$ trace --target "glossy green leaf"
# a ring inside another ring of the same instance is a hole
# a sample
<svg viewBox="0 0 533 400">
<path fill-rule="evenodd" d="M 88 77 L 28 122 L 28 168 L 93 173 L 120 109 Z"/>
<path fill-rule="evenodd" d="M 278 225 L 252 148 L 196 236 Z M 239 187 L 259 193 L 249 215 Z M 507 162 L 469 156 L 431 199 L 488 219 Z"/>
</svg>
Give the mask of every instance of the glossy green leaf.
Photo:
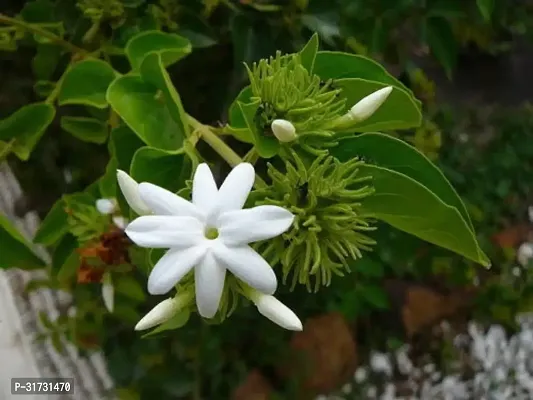
<svg viewBox="0 0 533 400">
<path fill-rule="evenodd" d="M 409 144 L 392 136 L 379 133 L 366 133 L 341 140 L 338 146 L 332 150 L 332 154 L 341 161 L 347 161 L 355 157 L 362 157 L 370 162 L 406 175 L 423 185 L 431 191 L 445 203 L 457 209 L 474 233 L 474 229 L 465 205 L 456 191 L 440 169 L 431 162 L 425 155 Z"/>
<path fill-rule="evenodd" d="M 55 109 L 52 105 L 45 103 L 35 103 L 24 106 L 8 117 L 0 121 L 0 140 L 8 141 L 14 139 L 12 150 L 21 160 L 27 160 L 31 152 L 47 128 L 51 123 L 55 116 Z"/>
<path fill-rule="evenodd" d="M 274 136 L 266 136 L 263 132 L 259 132 L 255 123 L 255 118 L 260 102 L 259 98 L 253 102 L 244 104 L 246 103 L 239 102 L 237 103 L 248 128 L 252 133 L 255 147 L 261 158 L 270 158 L 274 156 L 278 153 L 280 147 L 279 142 Z"/>
<path fill-rule="evenodd" d="M 300 52 L 300 57 L 302 65 L 311 73 L 313 72 L 314 65 L 319 46 L 318 34 L 314 33 L 311 38 L 308 42 Z"/>
<path fill-rule="evenodd" d="M 61 56 L 62 50 L 61 46 L 54 44 L 38 44 L 36 54 L 32 60 L 32 69 L 34 74 L 37 79 L 42 80 L 50 80 L 57 67 L 59 61 Z"/>
<path fill-rule="evenodd" d="M 65 211 L 65 204 L 62 198 L 55 203 L 41 223 L 38 230 L 35 235 L 34 242 L 49 245 L 53 244 L 63 237 L 67 233 L 69 228 L 68 223 L 67 214 Z"/>
<path fill-rule="evenodd" d="M 45 264 L 33 251 L 30 245 L 6 217 L 0 214 L 0 268 L 5 269 L 11 268 L 32 269 L 42 268 Z"/>
<path fill-rule="evenodd" d="M 169 110 L 171 115 L 176 123 L 183 138 L 187 137 L 189 132 L 188 118 L 183 107 L 180 97 L 163 65 L 162 56 L 159 54 L 153 53 L 146 56 L 140 67 L 141 78 L 146 82 L 150 83 L 162 92 L 166 104 Z"/>
<path fill-rule="evenodd" d="M 111 155 L 117 159 L 117 168 L 127 171 L 130 170 L 131 161 L 135 153 L 139 148 L 144 146 L 144 144 L 132 130 L 128 127 L 123 125 L 116 128 L 111 131 L 110 135 L 109 150 Z"/>
<path fill-rule="evenodd" d="M 141 147 L 135 154 L 132 160 L 130 172 L 131 177 L 139 182 L 149 182 L 175 192 L 182 187 L 185 180 L 190 178 L 190 168 L 186 162 L 186 158 L 183 152 L 168 152 L 154 148 L 148 147 Z"/>
<path fill-rule="evenodd" d="M 109 105 L 106 99 L 106 92 L 110 84 L 115 78 L 117 74 L 109 64 L 101 60 L 92 59 L 88 59 L 74 64 L 65 74 L 61 86 L 58 98 L 59 105 L 73 104 L 90 106 L 103 109 Z"/>
<path fill-rule="evenodd" d="M 101 198 L 117 198 L 117 177 L 118 162 L 115 156 L 111 156 L 107 165 L 104 175 L 100 178 L 99 183 L 99 190 Z"/>
<path fill-rule="evenodd" d="M 355 78 L 378 82 L 400 88 L 407 92 L 410 96 L 414 98 L 413 94 L 405 85 L 388 73 L 384 67 L 378 63 L 366 57 L 342 52 L 324 51 L 319 51 L 316 56 L 314 70 L 313 72 L 319 76 L 324 80 L 331 79 Z M 415 99 L 419 105 L 421 103 Z"/>
<path fill-rule="evenodd" d="M 248 86 L 241 90 L 241 91 L 230 107 L 229 112 L 229 123 L 225 129 L 227 131 L 238 140 L 250 144 L 254 144 L 254 137 L 252 131 L 249 129 L 239 104 L 239 102 L 245 103 L 250 103 L 252 94 L 251 87 Z"/>
<path fill-rule="evenodd" d="M 139 69 L 145 57 L 150 53 L 155 52 L 161 55 L 163 64 L 166 67 L 178 61 L 187 55 L 192 51 L 192 46 L 188 39 L 178 35 L 159 31 L 145 31 L 136 35 L 129 40 L 125 48 L 125 52 L 132 67 L 135 71 Z"/>
<path fill-rule="evenodd" d="M 361 202 L 363 212 L 387 223 L 396 228 L 411 234 L 433 244 L 450 250 L 485 266 L 489 266 L 490 262 L 487 257 L 480 249 L 476 239 L 468 224 L 456 208 L 446 204 L 427 188 L 406 175 L 386 168 L 368 164 L 360 167 L 359 173 L 360 177 L 369 176 L 373 177 L 372 182 L 376 192 Z"/>
<path fill-rule="evenodd" d="M 76 239 L 73 235 L 69 234 L 63 237 L 54 250 L 52 254 L 52 272 L 60 282 L 65 282 L 69 281 L 76 276 L 80 263 L 80 257 L 76 250 L 78 247 L 78 243 Z"/>
<path fill-rule="evenodd" d="M 109 86 L 107 94 L 108 102 L 129 127 L 133 130 L 143 142 L 150 146 L 162 149 L 173 150 L 180 148 L 183 141 L 183 137 L 180 131 L 180 125 L 174 120 L 162 94 L 155 86 L 142 80 L 140 76 L 132 75 L 118 78 Z"/>
<path fill-rule="evenodd" d="M 453 71 L 457 63 L 458 53 L 458 44 L 449 22 L 446 18 L 434 17 L 428 19 L 426 22 L 426 27 L 427 43 L 436 59 L 437 59 L 444 69 L 449 79 L 452 78 Z"/>
<path fill-rule="evenodd" d="M 83 141 L 99 144 L 102 144 L 106 142 L 108 135 L 108 128 L 107 124 L 95 118 L 65 116 L 60 119 L 60 125 L 63 130 L 71 134 L 75 137 Z"/>
<path fill-rule="evenodd" d="M 164 331 L 177 329 L 182 327 L 188 322 L 190 315 L 190 311 L 187 309 L 180 311 L 173 317 L 150 332 L 142 336 L 144 338 L 149 337 Z"/>
<path fill-rule="evenodd" d="M 407 92 L 400 88 L 395 86 L 387 99 L 381 106 L 372 116 L 349 129 L 354 132 L 362 132 L 373 130 L 384 131 L 402 129 L 406 129 L 421 126 L 422 115 L 417 103 Z M 347 99 L 347 103 L 350 107 L 366 96 L 384 87 L 389 86 L 381 83 L 353 78 L 335 80 L 335 86 L 343 89 L 342 96 Z"/>
</svg>

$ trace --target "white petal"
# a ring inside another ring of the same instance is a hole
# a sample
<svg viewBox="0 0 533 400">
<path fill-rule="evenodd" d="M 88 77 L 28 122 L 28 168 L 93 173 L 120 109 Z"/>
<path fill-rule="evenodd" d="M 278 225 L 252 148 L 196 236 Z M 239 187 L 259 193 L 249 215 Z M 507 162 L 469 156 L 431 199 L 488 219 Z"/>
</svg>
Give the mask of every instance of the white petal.
<svg viewBox="0 0 533 400">
<path fill-rule="evenodd" d="M 219 214 L 228 211 L 237 210 L 242 209 L 253 186 L 255 179 L 255 172 L 253 166 L 248 163 L 240 163 L 229 173 L 219 190 L 217 198 L 217 209 Z"/>
<path fill-rule="evenodd" d="M 361 121 L 365 120 L 375 113 L 379 107 L 383 104 L 390 94 L 393 88 L 389 86 L 376 91 L 365 97 L 353 106 L 349 112 L 350 116 L 357 121 Z"/>
<path fill-rule="evenodd" d="M 207 253 L 203 260 L 195 267 L 195 272 L 196 301 L 199 314 L 205 318 L 212 318 L 216 313 L 219 307 L 220 301 L 223 291 L 225 279 L 226 268 L 218 263 L 212 253 Z"/>
<path fill-rule="evenodd" d="M 270 295 L 258 295 L 254 300 L 259 312 L 276 324 L 286 329 L 296 331 L 302 331 L 303 327 L 301 322 L 294 312 L 274 297 Z"/>
<path fill-rule="evenodd" d="M 148 280 L 148 292 L 153 295 L 164 294 L 170 291 L 193 267 L 199 263 L 206 252 L 206 247 L 202 245 L 185 249 L 171 249 L 157 262 L 150 274 Z"/>
<path fill-rule="evenodd" d="M 272 238 L 279 235 L 289 229 L 294 219 L 294 215 L 283 207 L 264 205 L 266 206 L 259 206 L 248 209 L 225 212 L 218 219 L 218 230 L 220 235 L 220 239 L 227 245 L 239 245 Z"/>
<path fill-rule="evenodd" d="M 195 205 L 207 215 L 216 203 L 218 190 L 215 180 L 209 167 L 206 163 L 202 163 L 197 168 L 193 179 L 192 198 L 193 205 Z"/>
<path fill-rule="evenodd" d="M 266 294 L 273 294 L 277 287 L 277 279 L 273 270 L 267 262 L 256 252 L 248 246 L 230 247 L 225 246 L 221 241 L 211 247 L 216 259 L 221 262 L 238 278 L 259 291 Z"/>
<path fill-rule="evenodd" d="M 125 172 L 121 170 L 117 170 L 117 180 L 120 188 L 128 204 L 133 211 L 140 215 L 146 215 L 151 213 L 151 211 L 145 203 L 141 199 L 139 192 L 139 187 L 138 183 Z"/>
<path fill-rule="evenodd" d="M 125 232 L 130 239 L 138 246 L 152 248 L 184 248 L 194 246 L 200 243 L 204 240 L 203 231 L 203 224 L 195 218 L 191 217 L 161 216 L 143 216 L 137 218 L 128 225 Z"/>
<path fill-rule="evenodd" d="M 135 327 L 135 330 L 145 330 L 160 324 L 168 320 L 173 317 L 178 310 L 179 304 L 170 298 L 159 303 L 140 320 Z"/>
<path fill-rule="evenodd" d="M 187 216 L 193 216 L 199 218 L 204 218 L 203 213 L 200 212 L 197 207 L 190 202 L 167 190 L 156 185 L 144 182 L 139 184 L 139 193 L 142 200 L 153 210 L 155 214 L 162 215 Z"/>
<path fill-rule="evenodd" d="M 102 297 L 105 305 L 108 311 L 112 313 L 114 308 L 114 287 L 109 273 L 108 273 L 104 276 L 103 280 L 102 291 Z"/>
<path fill-rule="evenodd" d="M 108 199 L 104 198 L 102 199 L 98 199 L 96 202 L 96 207 L 98 211 L 102 214 L 106 215 L 114 213 L 117 207 L 117 204 L 115 199 Z"/>
</svg>

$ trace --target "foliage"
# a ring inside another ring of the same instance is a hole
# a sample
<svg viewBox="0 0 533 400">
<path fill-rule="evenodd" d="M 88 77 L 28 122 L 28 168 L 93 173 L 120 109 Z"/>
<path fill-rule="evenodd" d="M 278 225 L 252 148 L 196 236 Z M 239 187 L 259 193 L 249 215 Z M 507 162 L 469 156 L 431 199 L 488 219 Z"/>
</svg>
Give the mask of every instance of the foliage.
<svg viewBox="0 0 533 400">
<path fill-rule="evenodd" d="M 391 307 L 391 298 L 382 281 L 389 277 L 424 279 L 432 275 L 463 284 L 473 281 L 479 264 L 486 267 L 500 256 L 487 240 L 499 223 L 493 216 L 517 215 L 503 206 L 511 193 L 524 194 L 521 161 L 530 156 L 530 150 L 501 133 L 485 152 L 459 141 L 448 145 L 449 152 L 439 152 L 443 137 L 454 141 L 454 125 L 436 105 L 432 86 L 414 59 L 429 50 L 451 79 L 462 51 L 473 43 L 486 52 L 504 51 L 507 32 L 526 34 L 531 21 L 520 5 L 510 10 L 503 1 L 350 1 L 203 1 L 166 1 L 32 0 L 13 19 L 0 13 L 0 49 L 16 55 L 32 49 L 31 69 L 35 79 L 30 99 L 14 105 L 0 122 L 0 154 L 15 166 L 22 181 L 25 173 L 39 173 L 52 148 L 63 154 L 69 182 L 47 167 L 41 190 L 51 193 L 45 216 L 33 242 L 45 245 L 52 253 L 48 279 L 29 283 L 27 291 L 43 286 L 71 290 L 76 312 L 51 321 L 42 316 L 45 333 L 59 349 L 62 334 L 84 351 L 104 349 L 120 398 L 155 396 L 166 398 L 227 398 L 249 369 L 278 367 L 286 354 L 286 333 L 263 318 L 244 300 L 228 320 L 220 324 L 232 307 L 212 321 L 201 320 L 193 305 L 142 338 L 132 327 L 157 301 L 146 294 L 144 282 L 162 253 L 133 246 L 118 226 L 116 217 L 134 218 L 116 182 L 116 169 L 126 170 L 138 182 L 151 182 L 188 197 L 193 172 L 200 162 L 210 162 L 219 177 L 243 160 L 254 163 L 258 177 L 249 204 L 280 204 L 297 215 L 295 226 L 285 235 L 256 246 L 278 273 L 293 284 L 279 288 L 277 295 L 304 319 L 327 312 L 341 312 L 348 320 L 368 318 Z M 515 292 L 504 278 L 510 268 L 509 257 L 502 273 L 488 283 L 478 298 L 480 315 L 509 322 L 531 295 L 529 279 Z M 39 268 L 44 264 L 7 218 L 2 217 L 0 228 L 0 267 Z M 346 124 L 345 118 L 351 106 L 371 93 L 388 86 L 394 88 L 384 104 L 369 119 Z M 278 141 L 270 127 L 273 120 L 282 118 L 293 122 L 298 138 L 289 144 Z M 115 308 L 108 313 L 101 298 L 102 282 L 113 281 Z M 117 208 L 105 216 L 96 210 L 97 199 L 117 199 Z M 499 151 L 497 166 L 484 157 Z M 284 380 L 279 390 L 289 394 L 292 385 Z M 467 174 L 469 162 L 483 166 Z M 370 59 L 377 58 L 396 73 Z M 501 131 L 517 132 L 513 124 Z M 427 103 L 425 112 L 417 95 Z M 411 82 L 412 89 L 397 78 Z"/>
</svg>

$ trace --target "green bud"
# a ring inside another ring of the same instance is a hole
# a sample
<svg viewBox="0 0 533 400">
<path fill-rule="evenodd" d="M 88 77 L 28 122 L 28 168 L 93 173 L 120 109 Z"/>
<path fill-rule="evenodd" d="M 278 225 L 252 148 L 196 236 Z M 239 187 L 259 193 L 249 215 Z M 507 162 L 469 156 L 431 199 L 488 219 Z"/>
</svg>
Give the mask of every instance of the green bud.
<svg viewBox="0 0 533 400">
<path fill-rule="evenodd" d="M 297 284 L 305 284 L 310 291 L 314 279 L 314 292 L 322 285 L 328 286 L 333 275 L 343 275 L 345 271 L 349 271 L 350 262 L 363 256 L 361 251 L 369 251 L 375 242 L 365 233 L 374 229 L 361 209 L 361 200 L 373 193 L 374 189 L 370 186 L 369 177 L 358 178 L 358 169 L 364 162 L 356 159 L 343 163 L 330 156 L 322 155 L 316 158 L 308 168 L 303 161 L 294 151 L 290 151 L 291 157 L 290 161 L 286 161 L 284 173 L 269 165 L 268 174 L 272 180 L 271 187 L 254 193 L 261 199 L 257 204 L 270 204 L 286 208 L 296 216 L 290 231 L 269 241 L 257 244 L 256 248 L 272 266 L 281 262 L 284 281 L 292 274 L 292 288 Z"/>
</svg>

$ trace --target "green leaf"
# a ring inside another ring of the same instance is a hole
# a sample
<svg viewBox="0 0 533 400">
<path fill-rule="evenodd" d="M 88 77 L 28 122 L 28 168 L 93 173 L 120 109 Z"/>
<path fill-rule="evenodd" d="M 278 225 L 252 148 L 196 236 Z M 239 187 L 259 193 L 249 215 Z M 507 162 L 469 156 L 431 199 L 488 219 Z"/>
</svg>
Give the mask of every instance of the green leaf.
<svg viewBox="0 0 533 400">
<path fill-rule="evenodd" d="M 47 329 L 48 330 L 55 330 L 55 327 L 51 320 L 50 320 L 48 315 L 46 312 L 42 311 L 40 311 L 38 315 L 39 320 L 43 327 Z"/>
<path fill-rule="evenodd" d="M 224 128 L 232 134 L 237 140 L 254 145 L 254 139 L 252 131 L 249 129 L 239 104 L 239 102 L 245 103 L 250 103 L 252 94 L 251 87 L 248 86 L 241 90 L 241 91 L 230 107 L 229 114 L 229 124 Z"/>
<path fill-rule="evenodd" d="M 302 65 L 311 73 L 313 72 L 314 65 L 319 46 L 318 34 L 314 33 L 311 38 L 301 51 L 299 52 Z"/>
<path fill-rule="evenodd" d="M 34 238 L 34 242 L 46 245 L 50 245 L 55 243 L 63 237 L 68 232 L 69 228 L 67 214 L 65 211 L 65 204 L 63 199 L 59 199 L 50 210 L 42 222 Z"/>
<path fill-rule="evenodd" d="M 142 338 L 146 338 L 161 332 L 169 330 L 174 330 L 180 328 L 185 325 L 188 321 L 190 316 L 190 311 L 187 309 L 185 309 L 180 311 L 169 320 L 159 326 L 150 332 L 142 336 Z"/>
<path fill-rule="evenodd" d="M 452 251 L 485 266 L 489 266 L 490 262 L 487 257 L 481 250 L 474 235 L 460 213 L 456 208 L 446 204 L 427 188 L 404 174 L 385 168 L 367 164 L 359 167 L 359 177 L 370 176 L 376 193 L 362 201 L 362 212 L 383 221 L 396 228 L 418 237 L 423 240 Z"/>
<path fill-rule="evenodd" d="M 50 80 L 57 67 L 59 61 L 61 56 L 62 48 L 56 44 L 37 44 L 37 52 L 32 61 L 32 69 L 35 76 L 38 80 Z"/>
<path fill-rule="evenodd" d="M 116 278 L 114 287 L 116 292 L 121 294 L 131 299 L 139 302 L 143 302 L 146 298 L 146 294 L 139 282 L 130 276 L 124 275 L 117 279 Z"/>
<path fill-rule="evenodd" d="M 184 37 L 174 34 L 157 31 L 145 31 L 136 35 L 129 40 L 125 48 L 125 52 L 131 65 L 134 70 L 139 70 L 144 59 L 149 53 L 155 52 L 161 55 L 162 61 L 165 68 L 189 54 L 192 50 L 191 43 Z"/>
<path fill-rule="evenodd" d="M 45 103 L 35 103 L 24 106 L 8 117 L 0 121 L 0 140 L 8 141 L 15 138 L 12 150 L 20 160 L 26 161 L 29 157 L 31 152 L 47 128 L 51 123 L 55 116 L 55 109 L 52 105 Z"/>
<path fill-rule="evenodd" d="M 58 98 L 59 105 L 64 105 L 73 104 L 90 106 L 102 109 L 106 108 L 108 104 L 106 100 L 106 92 L 110 84 L 115 78 L 117 74 L 113 68 L 107 63 L 101 60 L 90 59 L 79 62 L 70 67 L 64 76 Z"/>
<path fill-rule="evenodd" d="M 69 234 L 63 237 L 54 250 L 52 257 L 52 274 L 56 276 L 58 281 L 65 282 L 76 276 L 80 263 L 80 258 L 76 250 L 79 246 L 76 239 L 73 235 Z"/>
<path fill-rule="evenodd" d="M 36 94 L 39 98 L 45 98 L 49 96 L 54 90 L 56 86 L 56 82 L 46 81 L 41 80 L 34 83 L 33 89 Z"/>
<path fill-rule="evenodd" d="M 180 126 L 174 119 L 162 95 L 158 88 L 142 80 L 140 76 L 132 75 L 118 78 L 108 87 L 107 98 L 109 103 L 117 113 L 145 144 L 154 147 L 167 150 L 175 150 L 181 147 L 183 136 L 180 130 Z"/>
<path fill-rule="evenodd" d="M 364 257 L 354 262 L 352 269 L 356 274 L 359 274 L 366 278 L 382 278 L 384 275 L 384 268 L 382 263 L 375 261 L 368 257 Z"/>
<path fill-rule="evenodd" d="M 135 324 L 140 318 L 140 314 L 132 305 L 124 303 L 119 303 L 114 307 L 113 314 L 117 317 L 126 322 Z"/>
<path fill-rule="evenodd" d="M 144 146 L 144 144 L 135 134 L 131 129 L 126 126 L 121 126 L 112 130 L 110 137 L 110 154 L 117 159 L 117 168 L 127 171 L 130 170 L 131 161 L 135 153 L 139 148 Z"/>
<path fill-rule="evenodd" d="M 188 136 L 189 132 L 188 118 L 183 107 L 180 97 L 173 84 L 167 72 L 164 67 L 161 55 L 153 53 L 146 56 L 140 67 L 141 78 L 145 81 L 153 85 L 163 93 L 163 97 L 172 117 L 177 124 L 181 135 L 184 138 Z"/>
<path fill-rule="evenodd" d="M 280 147 L 279 142 L 275 137 L 269 137 L 258 131 L 255 122 L 255 118 L 260 102 L 259 98 L 253 102 L 244 104 L 246 103 L 239 102 L 237 103 L 241 111 L 243 117 L 249 130 L 252 132 L 255 146 L 260 157 L 265 158 L 270 158 L 274 156 L 278 153 Z"/>
<path fill-rule="evenodd" d="M 65 116 L 60 119 L 60 125 L 62 129 L 83 141 L 99 144 L 102 144 L 106 142 L 108 135 L 108 128 L 107 124 L 95 118 Z"/>
<path fill-rule="evenodd" d="M 17 267 L 23 269 L 35 269 L 43 267 L 45 264 L 33 251 L 30 245 L 18 231 L 5 216 L 0 214 L 0 268 L 5 269 Z"/>
<path fill-rule="evenodd" d="M 355 78 L 382 83 L 402 89 L 410 95 L 417 102 L 419 109 L 421 103 L 415 98 L 413 94 L 405 85 L 388 73 L 384 67 L 378 63 L 364 56 L 345 53 L 343 52 L 319 51 L 316 56 L 314 69 L 314 73 L 321 77 L 323 80 L 332 79 Z"/>
<path fill-rule="evenodd" d="M 406 129 L 420 126 L 422 118 L 421 112 L 417 103 L 409 93 L 398 87 L 394 87 L 390 95 L 383 104 L 372 116 L 349 129 L 349 131 L 356 132 L 363 132 L 371 130 L 380 130 L 385 131 L 389 130 Z M 366 96 L 388 85 L 372 81 L 354 78 L 335 80 L 335 86 L 343 89 L 342 96 L 347 99 L 347 103 L 350 107 Z"/>
<path fill-rule="evenodd" d="M 494 9 L 495 4 L 494 0 L 476 0 L 476 3 L 479 10 L 481 14 L 486 22 L 490 22 L 491 20 Z"/>
<path fill-rule="evenodd" d="M 445 203 L 457 209 L 470 228 L 473 233 L 474 229 L 465 205 L 456 191 L 440 169 L 431 162 L 425 155 L 409 144 L 392 136 L 379 133 L 366 133 L 341 140 L 338 146 L 332 150 L 333 155 L 341 161 L 347 161 L 357 156 L 362 157 L 378 165 L 401 173 L 415 180 L 431 191 Z"/>
<path fill-rule="evenodd" d="M 149 182 L 167 189 L 174 192 L 183 187 L 185 180 L 190 178 L 191 170 L 187 167 L 186 158 L 182 151 L 176 152 L 168 152 L 154 148 L 148 147 L 141 147 L 134 155 L 131 165 L 130 173 L 133 179 L 139 182 Z"/>
<path fill-rule="evenodd" d="M 458 56 L 458 44 L 449 22 L 445 18 L 433 17 L 426 20 L 426 28 L 427 42 L 433 54 L 445 70 L 447 76 L 450 80 L 452 77 L 453 71 L 456 65 Z"/>
<path fill-rule="evenodd" d="M 117 170 L 118 162 L 116 158 L 112 155 L 106 167 L 106 171 L 99 181 L 99 186 L 100 196 L 103 198 L 117 198 Z"/>
</svg>

